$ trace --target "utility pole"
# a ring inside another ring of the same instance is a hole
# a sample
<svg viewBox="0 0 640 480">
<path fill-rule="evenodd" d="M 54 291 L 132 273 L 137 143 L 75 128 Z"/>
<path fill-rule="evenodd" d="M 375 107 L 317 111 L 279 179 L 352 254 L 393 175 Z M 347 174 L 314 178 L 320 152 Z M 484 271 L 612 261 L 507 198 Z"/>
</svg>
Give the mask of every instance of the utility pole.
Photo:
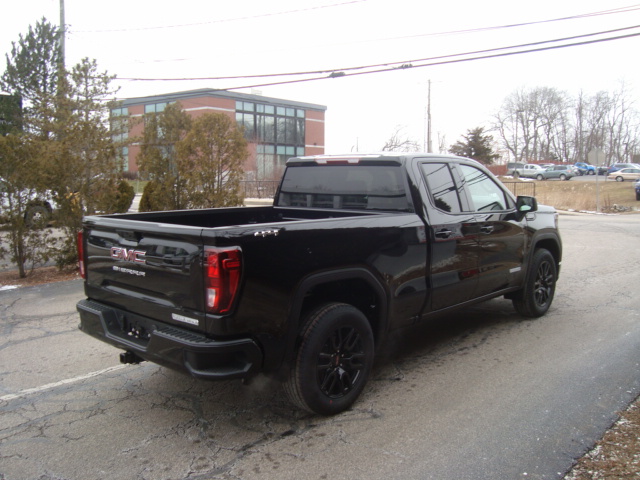
<svg viewBox="0 0 640 480">
<path fill-rule="evenodd" d="M 428 83 L 428 95 L 427 118 L 427 153 L 433 153 L 432 146 L 432 141 L 431 118 L 431 81 L 429 78 Z"/>
<path fill-rule="evenodd" d="M 64 0 L 60 0 L 60 49 L 61 65 L 64 70 L 65 66 L 65 44 L 66 30 L 65 15 L 65 11 Z"/>
</svg>

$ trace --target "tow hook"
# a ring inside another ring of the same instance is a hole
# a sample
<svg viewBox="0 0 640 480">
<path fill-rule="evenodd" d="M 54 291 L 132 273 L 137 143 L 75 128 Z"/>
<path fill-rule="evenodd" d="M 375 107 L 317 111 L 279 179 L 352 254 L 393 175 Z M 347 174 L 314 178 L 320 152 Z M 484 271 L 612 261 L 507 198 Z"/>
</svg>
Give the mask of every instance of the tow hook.
<svg viewBox="0 0 640 480">
<path fill-rule="evenodd" d="M 128 351 L 125 352 L 120 354 L 120 362 L 124 364 L 138 364 L 142 361 L 144 361 L 142 359 L 132 352 Z"/>
</svg>

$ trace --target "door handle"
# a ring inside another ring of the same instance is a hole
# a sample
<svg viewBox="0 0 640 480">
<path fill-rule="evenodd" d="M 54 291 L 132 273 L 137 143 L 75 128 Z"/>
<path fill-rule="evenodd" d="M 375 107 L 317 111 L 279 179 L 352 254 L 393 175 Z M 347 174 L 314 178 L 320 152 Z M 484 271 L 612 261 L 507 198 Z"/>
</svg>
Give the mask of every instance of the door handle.
<svg viewBox="0 0 640 480">
<path fill-rule="evenodd" d="M 452 234 L 453 232 L 450 230 L 443 229 L 434 233 L 436 238 L 445 239 L 449 238 Z"/>
</svg>

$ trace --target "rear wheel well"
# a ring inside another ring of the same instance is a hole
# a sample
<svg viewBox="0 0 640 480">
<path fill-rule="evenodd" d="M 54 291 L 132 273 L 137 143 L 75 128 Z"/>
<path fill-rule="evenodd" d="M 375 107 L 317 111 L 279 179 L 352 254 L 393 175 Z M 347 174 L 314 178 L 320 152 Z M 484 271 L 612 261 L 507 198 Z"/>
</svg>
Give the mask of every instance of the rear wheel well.
<svg viewBox="0 0 640 480">
<path fill-rule="evenodd" d="M 362 279 L 358 278 L 350 278 L 316 284 L 305 293 L 299 316 L 299 323 L 318 307 L 323 304 L 335 302 L 348 304 L 353 306 L 359 310 L 365 315 L 371 326 L 376 344 L 378 343 L 383 312 L 384 303 L 377 292 L 369 283 Z"/>
</svg>

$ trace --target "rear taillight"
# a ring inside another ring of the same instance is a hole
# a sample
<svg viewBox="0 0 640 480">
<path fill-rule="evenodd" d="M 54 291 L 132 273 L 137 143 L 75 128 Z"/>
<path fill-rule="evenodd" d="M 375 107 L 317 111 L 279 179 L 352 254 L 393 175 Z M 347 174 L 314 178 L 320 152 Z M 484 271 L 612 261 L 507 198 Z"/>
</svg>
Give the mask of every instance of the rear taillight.
<svg viewBox="0 0 640 480">
<path fill-rule="evenodd" d="M 79 231 L 77 235 L 77 242 L 78 262 L 78 266 L 80 274 L 83 279 L 86 279 L 86 275 L 84 259 L 84 253 L 83 232 Z"/>
<path fill-rule="evenodd" d="M 242 266 L 242 259 L 241 250 L 237 247 L 205 247 L 204 266 L 206 302 L 206 309 L 207 313 L 218 314 L 223 314 L 227 313 L 231 310 L 239 288 Z"/>
</svg>

